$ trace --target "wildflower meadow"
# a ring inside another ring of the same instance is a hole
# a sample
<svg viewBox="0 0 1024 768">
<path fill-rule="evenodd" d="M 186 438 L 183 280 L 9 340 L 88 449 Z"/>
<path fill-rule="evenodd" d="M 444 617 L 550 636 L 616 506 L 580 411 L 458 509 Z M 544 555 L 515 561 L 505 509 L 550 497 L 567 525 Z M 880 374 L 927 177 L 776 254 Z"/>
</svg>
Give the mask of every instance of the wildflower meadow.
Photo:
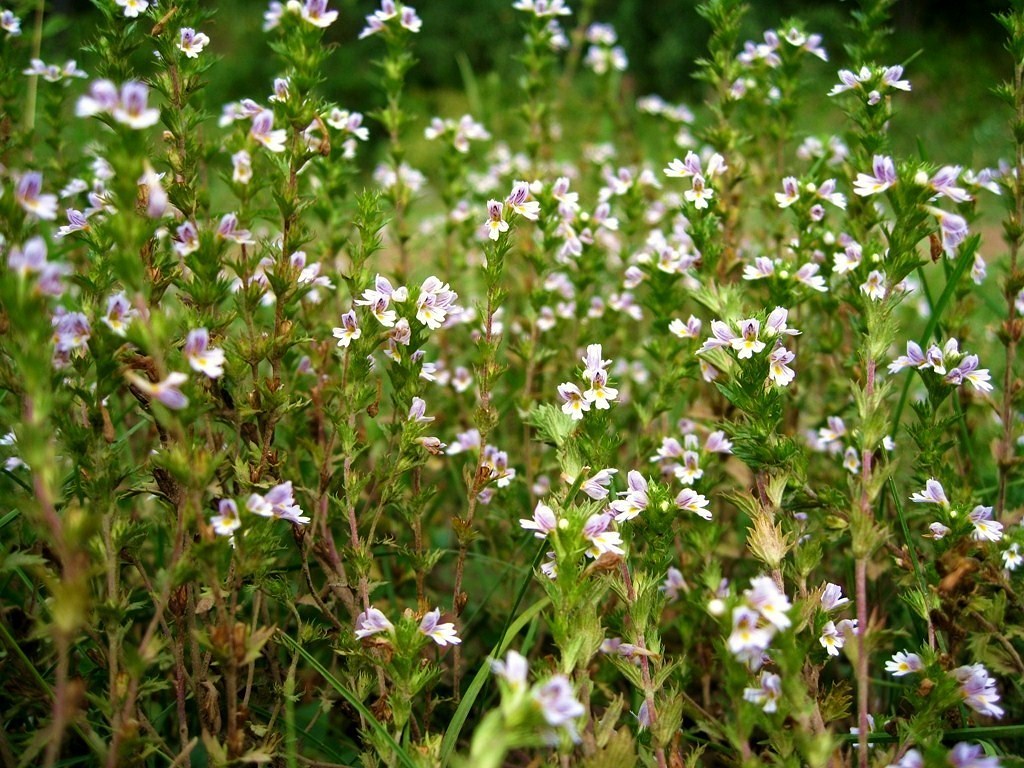
<svg viewBox="0 0 1024 768">
<path fill-rule="evenodd" d="M 218 4 L 196 0 L 96 0 L 68 50 L 69 21 L 41 0 L 2 0 L 0 31 L 0 763 L 4 766 L 446 766 L 900 768 L 1024 766 L 1024 263 L 1024 2 L 1007 3 L 990 46 L 1002 78 L 984 82 L 964 60 L 958 74 L 994 104 L 985 164 L 928 131 L 950 115 L 914 100 L 936 52 L 893 59 L 892 0 L 850 0 L 832 37 L 797 18 L 780 18 L 747 40 L 751 9 L 736 0 L 704 0 L 664 25 L 703 24 L 709 33 L 685 79 L 699 99 L 636 91 L 624 38 L 590 0 L 505 0 L 486 33 L 507 56 L 464 55 L 454 26 L 445 43 L 463 75 L 442 100 L 423 97 L 421 41 L 443 3 L 356 0 Z M 261 37 L 218 47 L 234 14 L 252 16 Z M 236 92 L 241 56 L 274 75 Z M 893 136 L 904 111 L 916 115 L 916 142 Z M 339 103 L 339 81 L 362 96 Z"/>
</svg>

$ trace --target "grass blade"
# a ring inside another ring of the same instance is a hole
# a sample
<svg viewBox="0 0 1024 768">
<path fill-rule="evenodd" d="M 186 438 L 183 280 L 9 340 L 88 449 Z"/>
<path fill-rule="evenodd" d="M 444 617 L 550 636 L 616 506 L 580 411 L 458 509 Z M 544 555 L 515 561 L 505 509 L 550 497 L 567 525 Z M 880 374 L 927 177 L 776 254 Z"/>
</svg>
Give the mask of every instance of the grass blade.
<svg viewBox="0 0 1024 768">
<path fill-rule="evenodd" d="M 418 768 L 417 764 L 373 714 L 353 693 L 336 678 L 313 656 L 307 651 L 294 639 L 279 629 L 278 634 L 286 646 L 305 659 L 324 679 L 335 690 L 352 706 L 357 710 L 370 726 L 394 751 L 400 763 L 408 768 Z"/>
<path fill-rule="evenodd" d="M 447 765 L 453 753 L 463 726 L 474 703 L 490 675 L 490 670 L 488 664 L 483 664 L 474 676 L 450 722 L 442 741 L 440 760 L 442 768 Z M 539 600 L 529 607 L 512 623 L 506 629 L 492 651 L 491 656 L 498 657 L 504 653 L 512 639 L 542 610 L 551 602 L 546 597 Z"/>
</svg>

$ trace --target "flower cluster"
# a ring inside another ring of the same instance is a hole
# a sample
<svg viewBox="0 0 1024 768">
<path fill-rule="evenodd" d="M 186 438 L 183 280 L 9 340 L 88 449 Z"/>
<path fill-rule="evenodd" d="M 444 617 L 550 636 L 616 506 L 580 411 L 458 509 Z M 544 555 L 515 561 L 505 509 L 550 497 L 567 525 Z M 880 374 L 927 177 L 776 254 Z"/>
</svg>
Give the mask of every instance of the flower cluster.
<svg viewBox="0 0 1024 768">
<path fill-rule="evenodd" d="M 739 321 L 736 325 L 736 330 L 723 321 L 715 320 L 711 323 L 712 336 L 704 342 L 696 354 L 703 354 L 719 348 L 731 349 L 739 360 L 745 360 L 761 354 L 768 346 L 761 337 L 775 342 L 768 355 L 768 371 L 767 380 L 778 386 L 783 387 L 791 383 L 795 377 L 795 371 L 788 366 L 795 358 L 795 354 L 786 348 L 783 340 L 785 336 L 799 335 L 800 331 L 787 326 L 788 309 L 777 307 L 768 316 L 762 331 L 760 319 L 752 318 Z"/>
<path fill-rule="evenodd" d="M 698 209 L 705 209 L 709 207 L 709 201 L 714 195 L 714 190 L 709 184 L 716 176 L 722 174 L 728 169 L 721 154 L 713 153 L 707 158 L 706 167 L 694 152 L 690 151 L 681 162 L 678 158 L 672 160 L 664 170 L 665 175 L 671 178 L 691 178 L 691 189 L 684 192 L 684 198 Z"/>
<path fill-rule="evenodd" d="M 459 637 L 452 622 L 441 622 L 441 612 L 438 607 L 432 611 L 426 612 L 418 625 L 419 632 L 425 637 L 433 641 L 440 647 L 459 645 L 462 641 Z M 371 606 L 357 617 L 355 624 L 355 637 L 360 640 L 382 633 L 388 634 L 392 642 L 396 639 L 396 628 L 383 612 L 376 608 Z"/>
<path fill-rule="evenodd" d="M 617 45 L 617 35 L 611 24 L 593 23 L 586 29 L 586 39 L 589 44 L 584 60 L 584 64 L 598 75 L 604 75 L 611 71 L 624 72 L 628 66 L 628 59 L 623 48 Z"/>
<path fill-rule="evenodd" d="M 76 114 L 80 117 L 89 117 L 109 114 L 116 122 L 137 130 L 147 128 L 156 124 L 160 118 L 160 109 L 148 106 L 149 88 L 143 83 L 135 81 L 124 82 L 119 91 L 115 84 L 109 80 L 98 80 L 91 84 L 89 94 L 80 98 L 77 103 Z"/>
<path fill-rule="evenodd" d="M 907 368 L 915 369 L 922 372 L 930 371 L 944 383 L 953 387 L 960 387 L 966 380 L 979 392 L 987 393 L 993 390 L 988 369 L 978 368 L 980 358 L 976 355 L 960 351 L 958 339 L 950 338 L 941 347 L 934 343 L 924 352 L 916 342 L 908 341 L 906 347 L 906 354 L 896 358 L 888 367 L 889 373 L 897 373 Z"/>
<path fill-rule="evenodd" d="M 557 674 L 542 682 L 535 683 L 532 688 L 527 689 L 529 669 L 527 659 L 515 651 L 508 651 L 505 661 L 491 660 L 491 669 L 503 682 L 503 709 L 510 712 L 525 708 L 537 712 L 549 728 L 563 728 L 575 742 L 580 739 L 574 722 L 587 711 L 576 698 L 571 682 L 563 675 Z"/>
<path fill-rule="evenodd" d="M 751 579 L 751 588 L 743 592 L 743 603 L 732 609 L 732 631 L 727 641 L 729 651 L 752 670 L 760 669 L 766 659 L 765 654 L 777 632 L 789 628 L 792 623 L 787 613 L 792 606 L 785 594 L 769 576 L 760 576 Z"/>
<path fill-rule="evenodd" d="M 414 8 L 391 0 L 382 0 L 380 9 L 366 17 L 366 25 L 359 35 L 360 40 L 380 33 L 387 34 L 397 33 L 396 26 L 401 29 L 410 33 L 418 33 L 422 27 L 422 22 Z"/>
<path fill-rule="evenodd" d="M 608 385 L 608 376 L 607 367 L 612 361 L 602 359 L 602 344 L 592 344 L 587 347 L 586 355 L 581 359 L 585 366 L 581 376 L 589 386 L 584 392 L 575 383 L 567 382 L 558 385 L 558 392 L 563 402 L 562 411 L 575 420 L 581 420 L 585 412 L 589 412 L 592 406 L 599 410 L 606 410 L 610 408 L 610 403 L 615 401 L 618 396 L 618 390 Z"/>
<path fill-rule="evenodd" d="M 887 91 L 898 90 L 908 92 L 912 89 L 909 81 L 903 78 L 903 66 L 897 65 L 872 69 L 864 65 L 857 73 L 843 69 L 838 72 L 839 82 L 830 91 L 828 95 L 833 96 L 846 92 L 856 92 L 867 105 L 874 106 L 881 102 L 883 96 Z"/>
<path fill-rule="evenodd" d="M 531 199 L 531 185 L 525 181 L 515 181 L 512 190 L 504 202 L 494 199 L 488 200 L 487 205 L 488 218 L 484 225 L 484 230 L 488 238 L 494 241 L 498 240 L 501 234 L 509 230 L 509 222 L 512 216 L 520 216 L 532 221 L 538 220 L 540 213 L 540 203 Z"/>
<path fill-rule="evenodd" d="M 977 541 L 999 541 L 1003 535 L 1003 527 L 1001 523 L 992 519 L 993 508 L 977 504 L 966 517 L 971 526 L 971 538 Z M 946 514 L 946 522 L 954 524 L 958 522 L 960 511 L 950 503 L 940 482 L 933 477 L 927 481 L 923 491 L 913 493 L 909 500 L 916 503 L 937 505 Z M 932 522 L 929 527 L 932 538 L 942 539 L 953 530 L 942 522 Z"/>
<path fill-rule="evenodd" d="M 659 465 L 662 476 L 673 476 L 685 485 L 693 485 L 704 476 L 701 460 L 712 454 L 732 454 L 732 442 L 727 439 L 723 431 L 710 432 L 701 450 L 698 435 L 692 431 L 694 425 L 690 422 L 685 422 L 680 425 L 684 432 L 682 444 L 675 437 L 664 437 L 656 454 L 650 457 L 650 461 Z"/>
<path fill-rule="evenodd" d="M 451 142 L 452 146 L 460 153 L 465 154 L 470 151 L 470 141 L 485 141 L 490 139 L 491 135 L 482 124 L 474 120 L 471 115 L 465 114 L 458 121 L 434 117 L 424 131 L 424 135 L 427 140 L 437 140 L 444 139 Z"/>
</svg>

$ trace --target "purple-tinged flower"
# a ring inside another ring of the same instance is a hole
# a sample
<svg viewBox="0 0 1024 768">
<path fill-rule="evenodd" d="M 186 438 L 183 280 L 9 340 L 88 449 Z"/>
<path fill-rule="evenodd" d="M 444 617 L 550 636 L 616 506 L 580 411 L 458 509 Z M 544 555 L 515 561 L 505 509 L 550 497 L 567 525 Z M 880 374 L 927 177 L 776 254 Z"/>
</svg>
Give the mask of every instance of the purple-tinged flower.
<svg viewBox="0 0 1024 768">
<path fill-rule="evenodd" d="M 706 441 L 704 448 L 706 452 L 727 454 L 731 454 L 733 446 L 732 441 L 728 440 L 724 432 L 720 430 L 710 433 Z"/>
<path fill-rule="evenodd" d="M 742 661 L 753 661 L 759 667 L 763 653 L 769 646 L 774 633 L 774 628 L 770 624 L 766 626 L 761 622 L 761 615 L 756 611 L 744 606 L 739 606 L 733 609 L 732 619 L 733 623 L 732 631 L 727 640 L 727 646 L 730 652 Z"/>
<path fill-rule="evenodd" d="M 787 629 L 792 623 L 787 614 L 792 606 L 785 594 L 777 587 L 773 579 L 767 576 L 751 578 L 751 588 L 743 592 L 749 606 L 760 613 L 762 617 L 779 630 Z"/>
<path fill-rule="evenodd" d="M 647 491 L 648 484 L 646 479 L 636 470 L 630 470 L 627 475 L 628 491 L 618 493 L 621 498 L 611 502 L 609 507 L 615 514 L 615 522 L 623 522 L 633 519 L 646 509 L 649 503 Z"/>
<path fill-rule="evenodd" d="M 138 313 L 133 307 L 123 292 L 119 292 L 108 298 L 106 314 L 100 320 L 117 335 L 122 337 L 126 336 L 126 330 Z"/>
<path fill-rule="evenodd" d="M 302 19 L 315 26 L 321 28 L 326 28 L 335 22 L 339 15 L 337 11 L 331 10 L 327 11 L 327 0 L 306 0 L 300 11 L 300 15 Z"/>
<path fill-rule="evenodd" d="M 608 486 L 609 488 L 613 477 L 619 470 L 611 468 L 607 468 L 599 471 L 582 483 L 581 490 L 592 499 L 599 500 L 605 499 L 609 494 Z"/>
<path fill-rule="evenodd" d="M 570 8 L 564 4 L 564 0 L 516 0 L 513 5 L 513 9 L 525 12 L 530 13 L 539 18 L 562 16 L 566 16 L 571 14 Z"/>
<path fill-rule="evenodd" d="M 520 519 L 519 524 L 525 530 L 533 530 L 536 538 L 543 539 L 556 529 L 558 522 L 557 517 L 551 508 L 541 502 L 537 502 L 532 519 Z"/>
<path fill-rule="evenodd" d="M 218 514 L 212 517 L 210 521 L 215 533 L 218 535 L 231 537 L 237 529 L 241 526 L 241 522 L 237 505 L 233 499 L 220 499 L 218 506 Z"/>
<path fill-rule="evenodd" d="M 677 600 L 681 591 L 688 591 L 689 588 L 680 570 L 674 567 L 669 567 L 667 573 L 666 578 L 659 591 L 663 592 L 668 600 L 673 601 Z"/>
<path fill-rule="evenodd" d="M 64 312 L 55 315 L 52 321 L 54 330 L 53 337 L 55 348 L 58 352 L 66 353 L 85 348 L 91 336 L 91 327 L 87 318 L 84 314 L 77 312 Z"/>
<path fill-rule="evenodd" d="M 338 339 L 337 346 L 347 348 L 353 340 L 360 338 L 361 334 L 361 329 L 358 325 L 357 317 L 354 310 L 350 310 L 341 316 L 341 327 L 335 327 L 333 330 L 333 336 Z"/>
<path fill-rule="evenodd" d="M 415 9 L 409 6 L 403 6 L 400 13 L 399 22 L 401 26 L 410 32 L 415 34 L 420 32 L 422 27 L 422 20 L 419 18 Z"/>
<path fill-rule="evenodd" d="M 23 248 L 12 247 L 8 255 L 8 268 L 25 279 L 32 274 L 40 274 L 47 265 L 47 249 L 46 242 L 41 236 L 32 238 L 25 243 Z"/>
<path fill-rule="evenodd" d="M 366 610 L 360 613 L 357 617 L 355 624 L 355 637 L 358 639 L 364 639 L 369 636 L 383 632 L 393 635 L 395 630 L 394 626 L 380 610 L 372 606 Z"/>
<path fill-rule="evenodd" d="M 116 121 L 137 130 L 151 127 L 159 121 L 160 111 L 156 108 L 148 107 L 149 88 L 143 83 L 135 81 L 129 81 L 122 85 L 118 105 L 114 107 L 111 114 Z"/>
<path fill-rule="evenodd" d="M 183 350 L 184 356 L 194 371 L 203 373 L 210 378 L 218 378 L 224 373 L 225 352 L 221 349 L 209 347 L 209 337 L 207 329 L 200 328 L 189 331 Z"/>
<path fill-rule="evenodd" d="M 685 485 L 692 485 L 703 476 L 704 472 L 699 463 L 699 455 L 696 451 L 690 450 L 685 450 L 682 456 L 682 463 L 675 466 L 674 473 L 676 477 Z M 693 437 L 689 435 L 686 437 Z"/>
<path fill-rule="evenodd" d="M 161 218 L 165 213 L 169 205 L 169 198 L 161 183 L 163 174 L 157 174 L 147 159 L 144 163 L 144 172 L 138 181 L 138 185 L 145 188 L 145 197 L 147 201 L 147 215 L 151 218 Z"/>
<path fill-rule="evenodd" d="M 232 180 L 236 183 L 246 185 L 250 183 L 253 173 L 251 162 L 251 156 L 246 150 L 242 149 L 232 155 L 232 163 L 233 169 Z"/>
<path fill-rule="evenodd" d="M 189 379 L 186 374 L 179 372 L 172 372 L 163 380 L 155 383 L 130 372 L 125 375 L 131 384 L 137 389 L 149 397 L 158 401 L 168 408 L 174 410 L 181 410 L 188 406 L 189 401 L 179 387 Z"/>
<path fill-rule="evenodd" d="M 700 174 L 697 174 L 692 177 L 691 184 L 691 189 L 684 192 L 684 198 L 689 202 L 693 203 L 698 210 L 703 209 L 707 209 L 709 205 L 708 201 L 714 196 L 714 190 L 707 186 L 704 176 Z"/>
<path fill-rule="evenodd" d="M 434 610 L 426 613 L 419 626 L 419 631 L 427 637 L 433 640 L 438 646 L 457 645 L 463 641 L 457 635 L 453 622 L 440 623 L 440 608 L 435 608 Z"/>
<path fill-rule="evenodd" d="M 998 756 L 987 756 L 982 746 L 978 744 L 969 744 L 965 742 L 960 742 L 954 746 L 947 756 L 948 763 L 954 768 L 1000 768 L 1001 764 Z M 920 768 L 924 768 L 922 763 Z"/>
<path fill-rule="evenodd" d="M 743 694 L 744 700 L 761 706 L 766 713 L 773 713 L 777 711 L 777 702 L 782 696 L 781 676 L 763 670 L 760 675 L 759 688 L 745 688 Z"/>
<path fill-rule="evenodd" d="M 929 525 L 929 533 L 924 536 L 934 539 L 939 540 L 943 538 L 951 532 L 951 529 L 940 522 L 934 522 Z"/>
<path fill-rule="evenodd" d="M 119 104 L 119 94 L 116 86 L 111 80 L 102 79 L 93 82 L 90 86 L 89 95 L 80 97 L 76 105 L 76 115 L 80 117 L 88 117 L 100 114 L 110 114 Z"/>
<path fill-rule="evenodd" d="M 326 118 L 327 124 L 335 129 L 351 135 L 361 141 L 367 141 L 369 137 L 369 132 L 368 128 L 362 125 L 364 119 L 362 114 L 358 112 L 351 112 L 334 107 L 330 112 Z"/>
<path fill-rule="evenodd" d="M 943 166 L 927 181 L 927 185 L 935 191 L 937 195 L 946 197 L 958 203 L 970 201 L 971 197 L 965 189 L 955 186 L 962 169 L 960 166 Z"/>
<path fill-rule="evenodd" d="M 197 32 L 192 28 L 187 27 L 180 30 L 180 37 L 178 45 L 179 50 L 183 52 L 187 58 L 194 59 L 198 57 L 206 45 L 210 44 L 210 39 L 204 32 Z"/>
<path fill-rule="evenodd" d="M 856 448 L 852 446 L 848 446 L 844 452 L 843 467 L 852 475 L 857 475 L 860 471 L 861 466 L 859 453 Z"/>
<path fill-rule="evenodd" d="M 944 508 L 948 509 L 950 504 L 942 486 L 937 479 L 931 478 L 927 480 L 925 488 L 923 492 L 914 492 L 910 498 L 910 500 L 916 503 L 932 503 L 937 504 Z"/>
<path fill-rule="evenodd" d="M 943 249 L 947 256 L 952 256 L 959 245 L 963 243 L 969 233 L 968 225 L 965 218 L 955 213 L 950 213 L 931 206 L 925 206 L 925 210 L 937 217 Z"/>
<path fill-rule="evenodd" d="M 709 504 L 709 499 L 689 488 L 683 488 L 676 497 L 675 502 L 676 506 L 682 511 L 688 511 L 693 513 L 708 521 L 712 520 L 712 514 L 707 508 Z"/>
<path fill-rule="evenodd" d="M 50 65 L 45 64 L 41 59 L 33 58 L 30 62 L 30 67 L 22 71 L 24 75 L 41 77 L 48 82 L 55 83 L 67 78 L 84 78 L 88 77 L 87 73 L 79 68 L 75 60 L 67 60 L 63 67 L 54 64 Z"/>
<path fill-rule="evenodd" d="M 184 257 L 198 250 L 200 246 L 199 234 L 195 224 L 190 221 L 186 221 L 178 227 L 173 238 L 174 243 L 173 247 L 175 251 L 179 256 Z"/>
<path fill-rule="evenodd" d="M 969 514 L 969 520 L 973 526 L 971 538 L 977 541 L 999 541 L 1003 535 L 1003 527 L 1001 523 L 992 519 L 993 513 L 992 507 L 977 505 Z"/>
<path fill-rule="evenodd" d="M 681 339 L 695 339 L 699 337 L 702 329 L 702 322 L 692 314 L 685 323 L 680 319 L 676 318 L 671 321 L 668 327 L 669 331 Z"/>
<path fill-rule="evenodd" d="M 0 13 L 0 29 L 7 33 L 8 38 L 21 35 L 21 22 L 19 18 L 15 16 L 13 12 L 9 10 L 2 10 Z"/>
<path fill-rule="evenodd" d="M 824 586 L 820 600 L 821 606 L 823 610 L 830 612 L 850 602 L 850 600 L 842 595 L 842 586 L 829 582 Z"/>
<path fill-rule="evenodd" d="M 497 241 L 502 233 L 509 231 L 509 223 L 503 219 L 503 211 L 504 207 L 502 202 L 494 199 L 487 201 L 488 219 L 485 224 L 488 236 L 492 241 Z"/>
<path fill-rule="evenodd" d="M 769 368 L 768 379 L 778 386 L 787 386 L 792 382 L 795 377 L 795 371 L 787 365 L 795 359 L 795 354 L 784 347 L 780 345 L 775 347 L 769 355 Z"/>
<path fill-rule="evenodd" d="M 863 257 L 862 247 L 857 243 L 853 242 L 846 246 L 844 251 L 834 253 L 834 261 L 833 272 L 837 274 L 846 274 L 852 272 L 861 264 Z"/>
<path fill-rule="evenodd" d="M 758 256 L 760 257 L 755 257 L 754 264 L 745 264 L 742 276 L 744 280 L 753 281 L 767 278 L 775 274 L 775 264 L 770 258 Z"/>
<path fill-rule="evenodd" d="M 583 413 L 590 410 L 591 404 L 575 384 L 571 383 L 563 383 L 558 386 L 558 393 L 563 401 L 562 409 L 563 413 L 570 416 L 573 420 L 581 420 L 583 417 Z"/>
<path fill-rule="evenodd" d="M 977 355 L 969 354 L 962 359 L 958 366 L 948 372 L 945 377 L 945 381 L 955 386 L 960 386 L 965 379 L 977 390 L 985 393 L 993 391 L 993 387 L 990 382 L 990 374 L 988 369 L 981 369 L 977 368 L 979 361 Z"/>
<path fill-rule="evenodd" d="M 889 373 L 897 373 L 908 367 L 920 369 L 929 366 L 929 362 L 926 358 L 921 348 L 916 342 L 907 341 L 907 354 L 899 357 L 888 366 Z"/>
<path fill-rule="evenodd" d="M 276 153 L 284 152 L 287 133 L 285 129 L 273 129 L 274 116 L 272 111 L 264 109 L 253 118 L 250 130 L 250 136 L 269 151 Z"/>
<path fill-rule="evenodd" d="M 58 200 L 56 194 L 42 194 L 42 173 L 35 171 L 29 171 L 21 175 L 16 186 L 15 198 L 19 205 L 28 213 L 44 220 L 54 220 L 57 214 Z"/>
<path fill-rule="evenodd" d="M 879 301 L 885 298 L 887 291 L 886 283 L 887 279 L 885 273 L 879 270 L 872 270 L 868 275 L 866 281 L 859 286 L 859 290 L 870 299 L 874 301 Z"/>
<path fill-rule="evenodd" d="M 370 15 L 365 17 L 366 19 L 366 26 L 361 31 L 358 37 L 359 40 L 365 39 L 373 35 L 383 32 L 385 29 L 385 25 L 383 21 L 375 15 Z"/>
<path fill-rule="evenodd" d="M 438 329 L 445 323 L 448 313 L 459 311 L 455 303 L 459 295 L 450 289 L 450 286 L 434 276 L 430 276 L 421 285 L 418 298 L 416 303 L 417 309 L 416 319 L 432 330 Z"/>
<path fill-rule="evenodd" d="M 244 229 L 240 229 L 237 215 L 233 213 L 228 213 L 223 216 L 218 225 L 216 233 L 218 237 L 232 241 L 244 245 L 251 245 L 255 242 L 252 238 L 251 231 Z"/>
<path fill-rule="evenodd" d="M 422 446 L 427 452 L 433 455 L 439 455 L 443 454 L 447 446 L 447 444 L 443 442 L 438 438 L 434 436 L 425 436 L 416 439 L 416 442 Z"/>
<path fill-rule="evenodd" d="M 540 209 L 540 204 L 535 201 L 529 200 L 530 192 L 530 183 L 525 181 L 515 181 L 510 193 L 506 198 L 505 203 L 510 209 L 514 213 L 530 220 L 536 221 L 539 217 Z"/>
<path fill-rule="evenodd" d="M 737 352 L 738 359 L 750 359 L 753 354 L 761 352 L 766 346 L 764 342 L 759 340 L 760 322 L 752 318 L 740 321 L 738 325 L 740 334 L 732 338 L 730 342 L 732 349 Z"/>
<path fill-rule="evenodd" d="M 894 654 L 890 660 L 885 663 L 885 670 L 896 677 L 900 677 L 923 670 L 923 662 L 917 654 L 902 651 Z"/>
<path fill-rule="evenodd" d="M 599 410 L 606 410 L 610 408 L 610 403 L 616 400 L 618 396 L 618 389 L 607 386 L 607 374 L 603 371 L 598 371 L 591 380 L 591 387 L 583 393 L 585 399 L 592 404 Z"/>
<path fill-rule="evenodd" d="M 897 177 L 895 167 L 891 157 L 875 155 L 873 159 L 873 171 L 871 175 L 863 173 L 858 174 L 857 178 L 854 182 L 854 193 L 860 196 L 868 196 L 880 193 L 897 183 Z"/>
<path fill-rule="evenodd" d="M 124 8 L 123 15 L 128 18 L 136 18 L 147 10 L 151 3 L 147 0 L 114 0 L 119 7 Z"/>
<path fill-rule="evenodd" d="M 835 191 L 836 187 L 836 179 L 828 179 L 817 188 L 816 193 L 819 198 L 826 201 L 839 208 L 845 210 L 847 202 L 846 196 Z"/>
<path fill-rule="evenodd" d="M 996 705 L 1000 698 L 996 688 L 996 681 L 990 677 L 986 668 L 981 663 L 967 666 L 963 666 L 953 670 L 953 674 L 960 684 L 960 694 L 964 699 L 964 703 L 980 714 L 996 718 L 1002 718 L 1005 710 Z"/>
<path fill-rule="evenodd" d="M 823 627 L 819 642 L 826 650 L 829 656 L 839 656 L 839 650 L 844 646 L 845 640 L 843 636 L 838 630 L 834 622 L 830 620 Z"/>
<path fill-rule="evenodd" d="M 622 542 L 620 532 L 608 529 L 613 519 L 609 514 L 597 513 L 590 516 L 585 523 L 582 532 L 584 539 L 590 542 L 591 546 L 586 552 L 588 557 L 597 558 L 606 553 L 625 555 L 625 550 L 620 547 Z"/>
<path fill-rule="evenodd" d="M 862 83 L 871 78 L 871 72 L 867 67 L 863 67 L 860 72 L 856 74 L 850 70 L 842 69 L 838 71 L 839 83 L 833 86 L 828 95 L 834 96 L 847 91 L 859 89 L 862 87 Z"/>
<path fill-rule="evenodd" d="M 788 176 L 783 179 L 782 184 L 783 191 L 775 193 L 775 199 L 780 208 L 786 208 L 790 206 L 798 200 L 800 195 L 799 182 L 797 178 L 792 176 Z"/>
<path fill-rule="evenodd" d="M 585 713 L 585 707 L 576 700 L 573 688 L 567 677 L 563 675 L 556 675 L 533 692 L 533 698 L 537 703 L 546 722 L 553 727 L 565 726 L 575 736 L 573 721 Z"/>
<path fill-rule="evenodd" d="M 285 10 L 284 4 L 278 0 L 272 0 L 269 4 L 268 8 L 264 15 L 263 31 L 269 31 L 279 26 L 281 20 L 284 16 Z"/>
<path fill-rule="evenodd" d="M 528 675 L 528 663 L 524 656 L 513 650 L 509 650 L 505 661 L 495 660 L 490 660 L 490 665 L 493 673 L 505 680 L 513 689 L 520 689 L 526 686 Z"/>
<path fill-rule="evenodd" d="M 310 518 L 303 515 L 303 511 L 299 505 L 295 503 L 291 480 L 273 487 L 264 495 L 254 493 L 250 495 L 246 505 L 247 509 L 255 514 L 265 517 L 273 517 L 285 520 L 294 524 L 303 525 L 310 523 Z"/>
<path fill-rule="evenodd" d="M 408 414 L 407 420 L 417 423 L 428 423 L 434 421 L 434 417 L 426 415 L 426 404 L 424 399 L 414 395 Z"/>
<path fill-rule="evenodd" d="M 882 74 L 882 84 L 890 88 L 909 92 L 912 86 L 908 80 L 902 79 L 903 71 L 903 67 L 899 65 L 895 65 L 886 68 Z"/>
<path fill-rule="evenodd" d="M 820 265 L 813 262 L 808 262 L 800 267 L 793 275 L 794 280 L 813 290 L 824 293 L 829 291 L 824 277 L 818 274 L 820 270 Z"/>
</svg>

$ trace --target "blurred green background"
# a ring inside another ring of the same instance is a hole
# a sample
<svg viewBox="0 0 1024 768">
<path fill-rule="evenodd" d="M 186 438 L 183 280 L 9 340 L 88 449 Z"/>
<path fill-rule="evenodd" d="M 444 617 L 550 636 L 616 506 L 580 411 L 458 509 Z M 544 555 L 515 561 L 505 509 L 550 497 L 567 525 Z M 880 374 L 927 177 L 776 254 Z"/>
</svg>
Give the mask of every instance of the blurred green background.
<svg viewBox="0 0 1024 768">
<path fill-rule="evenodd" d="M 900 102 L 893 130 L 898 150 L 915 155 L 921 145 L 946 150 L 939 160 L 977 166 L 992 163 L 1008 149 L 1005 113 L 989 90 L 1010 72 L 1010 61 L 1002 46 L 1002 31 L 991 16 L 1007 4 L 993 0 L 977 0 L 967 3 L 944 0 L 896 0 L 889 60 L 878 64 L 905 63 L 915 92 Z M 464 96 L 471 81 L 481 94 L 477 116 L 490 126 L 491 113 L 501 113 L 504 99 L 518 99 L 516 54 L 522 35 L 522 14 L 512 9 L 512 0 L 412 0 L 425 24 L 416 44 L 419 62 L 410 75 L 410 96 L 428 120 L 431 114 L 457 115 L 468 109 Z M 700 86 L 693 78 L 694 60 L 704 54 L 708 28 L 695 10 L 698 0 L 592 0 L 592 19 L 614 24 L 631 63 L 623 85 L 628 97 L 656 93 L 668 100 L 697 105 L 702 101 Z M 223 103 L 245 97 L 265 100 L 277 71 L 262 28 L 264 0 L 209 0 L 206 6 L 216 14 L 204 30 L 212 39 L 211 51 L 224 58 L 206 92 L 210 111 L 218 114 Z M 852 66 L 841 46 L 850 14 L 859 6 L 850 0 L 750 0 L 744 37 L 759 40 L 764 29 L 780 26 L 789 16 L 804 20 L 808 31 L 822 33 L 831 61 L 814 68 L 812 85 L 823 108 L 807 114 L 809 133 L 839 126 L 840 111 L 827 109 L 826 95 L 838 68 Z M 330 6 L 341 11 L 339 21 L 327 30 L 325 40 L 337 46 L 327 75 L 326 94 L 344 107 L 367 112 L 379 107 L 381 98 L 375 91 L 371 59 L 381 51 L 377 41 L 356 41 L 365 16 L 379 7 L 376 0 L 331 0 Z M 62 30 L 44 46 L 43 58 L 49 61 L 72 55 L 89 37 L 98 13 L 87 0 L 50 0 L 46 6 L 50 21 Z M 584 0 L 568 0 L 574 12 L 583 12 Z M 80 63 L 88 69 L 88 57 L 80 56 Z"/>
</svg>

